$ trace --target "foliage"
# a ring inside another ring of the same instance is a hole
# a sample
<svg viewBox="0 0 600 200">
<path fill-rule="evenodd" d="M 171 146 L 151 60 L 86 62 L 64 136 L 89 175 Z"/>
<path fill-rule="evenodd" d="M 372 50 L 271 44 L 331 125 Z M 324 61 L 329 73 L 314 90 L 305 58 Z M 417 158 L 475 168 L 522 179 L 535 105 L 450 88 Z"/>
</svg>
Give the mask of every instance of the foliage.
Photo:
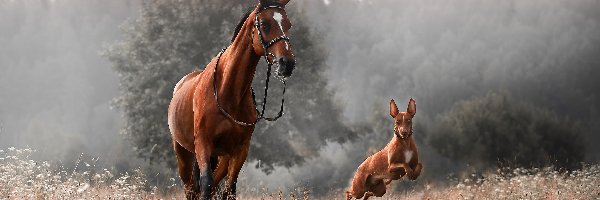
<svg viewBox="0 0 600 200">
<path fill-rule="evenodd" d="M 164 162 L 175 165 L 166 117 L 166 113 L 173 87 L 180 78 L 195 69 L 201 68 L 227 44 L 235 26 L 247 8 L 251 8 L 257 3 L 240 1 L 212 1 L 185 0 L 181 1 L 152 1 L 144 4 L 139 18 L 125 25 L 125 39 L 109 48 L 106 53 L 120 79 L 121 93 L 115 103 L 122 109 L 126 120 L 122 131 L 131 141 L 140 156 L 151 161 Z M 330 92 L 325 87 L 326 82 L 321 74 L 325 70 L 324 61 L 325 52 L 312 32 L 302 19 L 303 15 L 290 4 L 287 10 L 294 27 L 291 31 L 291 40 L 298 63 L 286 91 L 286 115 L 281 119 L 272 123 L 260 122 L 256 128 L 249 157 L 252 160 L 259 160 L 263 169 L 268 172 L 276 165 L 290 166 L 300 163 L 306 158 L 311 156 L 328 141 L 342 142 L 353 136 L 352 132 L 341 123 Z M 280 85 L 273 84 L 269 92 L 269 107 L 276 107 L 281 89 Z M 258 66 L 254 83 L 254 88 L 262 88 L 265 71 L 263 66 Z M 257 89 L 257 98 L 262 96 L 261 89 Z M 271 109 L 268 114 L 276 113 Z"/>
<path fill-rule="evenodd" d="M 465 162 L 476 165 L 489 166 L 496 164 L 508 164 L 527 167 L 534 166 L 542 166 L 552 164 L 558 167 L 574 168 L 578 166 L 584 157 L 584 145 L 578 127 L 572 122 L 549 111 L 529 105 L 515 103 L 507 94 L 502 94 L 489 93 L 488 95 L 457 103 L 450 111 L 441 115 L 441 122 L 433 131 L 430 136 L 430 145 L 443 155 Z"/>
</svg>

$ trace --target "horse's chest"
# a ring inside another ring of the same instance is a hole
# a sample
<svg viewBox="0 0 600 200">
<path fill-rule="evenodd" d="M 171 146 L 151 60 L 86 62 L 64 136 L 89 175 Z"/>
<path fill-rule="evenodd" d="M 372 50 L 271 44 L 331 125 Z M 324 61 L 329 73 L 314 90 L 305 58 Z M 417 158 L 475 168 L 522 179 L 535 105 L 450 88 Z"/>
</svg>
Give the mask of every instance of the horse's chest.
<svg viewBox="0 0 600 200">
<path fill-rule="evenodd" d="M 251 130 L 229 125 L 222 125 L 221 127 L 217 127 L 217 133 L 213 144 L 217 154 L 228 154 L 232 151 L 237 151 L 241 148 L 245 148 L 249 142 L 251 134 Z"/>
</svg>

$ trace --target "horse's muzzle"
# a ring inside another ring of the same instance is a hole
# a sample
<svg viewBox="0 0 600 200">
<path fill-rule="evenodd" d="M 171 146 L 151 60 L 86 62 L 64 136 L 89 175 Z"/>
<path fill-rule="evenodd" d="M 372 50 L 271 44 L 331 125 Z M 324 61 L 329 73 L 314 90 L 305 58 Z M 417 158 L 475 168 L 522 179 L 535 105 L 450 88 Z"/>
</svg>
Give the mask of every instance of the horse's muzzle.
<svg viewBox="0 0 600 200">
<path fill-rule="evenodd" d="M 295 60 L 293 60 L 287 57 L 282 57 L 277 60 L 278 64 L 279 68 L 278 66 L 277 74 L 284 77 L 290 77 L 295 67 Z"/>
</svg>

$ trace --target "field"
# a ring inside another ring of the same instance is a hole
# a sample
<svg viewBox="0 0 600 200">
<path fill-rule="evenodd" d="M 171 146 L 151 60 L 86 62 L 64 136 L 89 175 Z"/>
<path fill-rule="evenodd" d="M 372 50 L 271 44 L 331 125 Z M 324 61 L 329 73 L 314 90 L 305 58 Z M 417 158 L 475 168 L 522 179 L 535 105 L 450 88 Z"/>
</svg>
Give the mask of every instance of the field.
<svg viewBox="0 0 600 200">
<path fill-rule="evenodd" d="M 105 169 L 95 169 L 86 162 L 78 162 L 75 170 L 68 170 L 45 161 L 36 161 L 28 159 L 33 150 L 10 148 L 6 150 L 0 150 L 0 199 L 183 199 L 182 188 L 173 178 L 173 184 L 164 188 L 159 188 L 148 183 L 143 173 L 139 169 L 129 173 L 117 174 Z M 465 178 L 453 184 L 427 184 L 408 191 L 390 191 L 382 199 L 600 199 L 600 165 L 589 165 L 580 170 L 561 173 L 548 168 L 540 169 L 526 169 L 518 168 L 510 170 L 504 169 L 481 176 L 474 175 L 469 178 Z M 259 193 L 249 194 L 240 194 L 240 199 L 343 199 L 344 195 L 343 190 L 337 190 L 327 195 L 319 197 L 311 196 L 309 191 L 299 189 L 289 193 L 281 192 L 269 192 L 261 189 Z M 76 170 L 78 168 L 89 170 Z"/>
</svg>

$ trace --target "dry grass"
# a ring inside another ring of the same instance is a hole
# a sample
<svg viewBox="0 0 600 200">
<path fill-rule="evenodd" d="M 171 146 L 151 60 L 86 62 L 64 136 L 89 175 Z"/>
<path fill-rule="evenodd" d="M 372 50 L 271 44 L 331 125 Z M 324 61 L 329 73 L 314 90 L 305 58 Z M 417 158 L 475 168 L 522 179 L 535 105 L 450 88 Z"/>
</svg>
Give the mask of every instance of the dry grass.
<svg viewBox="0 0 600 200">
<path fill-rule="evenodd" d="M 150 186 L 139 169 L 129 173 L 115 175 L 107 169 L 99 170 L 85 162 L 78 162 L 78 170 L 65 170 L 59 167 L 53 167 L 49 162 L 38 162 L 28 159 L 33 150 L 29 149 L 20 149 L 10 148 L 6 150 L 0 150 L 0 199 L 180 199 L 184 198 L 181 187 L 172 179 L 173 184 L 160 190 L 155 186 Z M 549 168 L 539 169 L 529 169 L 499 170 L 486 176 L 467 178 L 452 186 L 442 186 L 426 185 L 412 191 L 405 191 L 401 194 L 391 191 L 381 199 L 600 199 L 600 165 L 591 165 L 580 170 L 568 173 L 560 173 Z M 264 188 L 253 192 L 240 194 L 239 199 L 343 199 L 345 194 L 341 189 L 322 197 L 315 197 L 310 195 L 309 191 L 299 188 L 286 193 L 280 191 L 270 192 Z"/>
<path fill-rule="evenodd" d="M 396 199 L 557 199 L 600 199 L 600 166 L 597 165 L 587 166 L 580 170 L 567 173 L 559 173 L 551 168 L 537 169 L 527 169 L 519 168 L 502 172 L 507 169 L 498 171 L 479 178 L 475 175 L 465 179 L 452 186 L 438 187 L 431 185 L 426 185 L 422 190 L 408 192 L 402 195 L 391 195 L 387 198 Z"/>
<path fill-rule="evenodd" d="M 28 159 L 33 150 L 29 149 L 20 149 L 10 148 L 7 150 L 0 150 L 0 199 L 151 199 L 158 198 L 155 193 L 156 188 L 149 188 L 143 175 L 138 169 L 131 174 L 127 173 L 116 176 L 108 170 L 104 169 L 100 170 L 91 170 L 83 171 L 79 170 L 67 171 L 63 169 L 54 167 L 48 161 L 38 162 Z M 81 167 L 90 167 L 88 163 L 82 162 L 76 164 Z"/>
</svg>

